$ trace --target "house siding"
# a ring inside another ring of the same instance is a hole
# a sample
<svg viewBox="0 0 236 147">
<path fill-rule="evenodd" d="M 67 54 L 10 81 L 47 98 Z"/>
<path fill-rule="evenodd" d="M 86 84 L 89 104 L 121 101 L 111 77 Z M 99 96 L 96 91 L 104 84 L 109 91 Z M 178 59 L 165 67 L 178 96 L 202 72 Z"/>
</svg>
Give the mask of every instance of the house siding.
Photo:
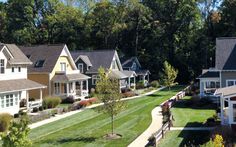
<svg viewBox="0 0 236 147">
<path fill-rule="evenodd" d="M 47 88 L 43 89 L 42 90 L 42 94 L 43 98 L 49 95 L 49 88 L 48 90 L 49 84 L 49 74 L 28 74 L 28 79 L 30 79 L 31 80 L 47 86 Z M 39 98 L 40 95 L 39 90 L 32 90 L 30 91 L 29 92 L 29 97 L 34 98 L 40 99 Z"/>
<path fill-rule="evenodd" d="M 222 71 L 221 74 L 221 85 L 222 87 L 226 87 L 227 86 L 226 83 L 227 80 L 234 79 L 236 80 L 236 71 Z"/>
</svg>

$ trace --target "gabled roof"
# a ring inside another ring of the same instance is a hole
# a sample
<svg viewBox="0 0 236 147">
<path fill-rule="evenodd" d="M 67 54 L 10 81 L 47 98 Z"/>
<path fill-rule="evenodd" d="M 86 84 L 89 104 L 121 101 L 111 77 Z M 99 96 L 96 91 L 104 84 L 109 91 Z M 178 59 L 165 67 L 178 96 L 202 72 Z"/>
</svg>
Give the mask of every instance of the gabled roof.
<svg viewBox="0 0 236 147">
<path fill-rule="evenodd" d="M 92 64 L 89 58 L 87 58 L 89 57 L 85 55 L 81 55 L 74 61 L 77 62 L 80 58 L 84 63 L 85 61 L 85 64 L 89 65 L 87 66 L 92 66 Z"/>
<path fill-rule="evenodd" d="M 221 70 L 236 70 L 236 38 L 234 37 L 221 37 L 216 39 L 216 59 L 215 63 L 216 69 Z"/>
<path fill-rule="evenodd" d="M 115 70 L 111 70 L 109 74 L 107 75 L 111 78 L 120 79 L 122 79 L 129 77 L 126 75 L 124 75 L 126 74 L 122 72 L 124 71 Z"/>
<path fill-rule="evenodd" d="M 149 70 L 137 70 L 139 71 L 135 71 L 137 75 L 146 75 L 151 74 Z"/>
<path fill-rule="evenodd" d="M 0 47 L 0 51 L 6 49 L 6 55 L 7 53 L 9 57 L 8 60 L 9 64 L 12 65 L 16 65 L 23 64 L 28 65 L 33 63 L 24 55 L 24 53 L 14 44 L 1 44 Z"/>
<path fill-rule="evenodd" d="M 81 51 L 71 52 L 72 58 L 73 56 L 74 62 L 79 56 L 84 55 L 82 56 L 87 56 L 89 59 L 92 65 L 88 71 L 85 73 L 97 73 L 99 68 L 100 67 L 104 67 L 102 68 L 108 69 L 110 68 L 114 55 L 115 57 L 116 51 L 114 50 L 97 50 L 95 51 Z"/>
<path fill-rule="evenodd" d="M 122 62 L 122 67 L 132 67 L 133 63 L 133 62 L 137 62 L 135 63 L 138 64 L 138 65 L 141 69 L 141 65 L 138 60 L 137 57 L 132 57 L 128 59 L 122 59 L 124 60 L 120 62 Z"/>
<path fill-rule="evenodd" d="M 135 72 L 136 71 L 133 71 L 123 70 L 122 73 L 129 77 L 133 77 L 137 76 Z"/>
<path fill-rule="evenodd" d="M 28 71 L 31 72 L 49 72 L 49 73 L 53 71 L 55 65 L 63 50 L 66 45 L 64 44 L 58 44 L 54 45 L 45 45 L 27 46 L 20 46 L 20 48 L 27 57 L 28 55 L 29 59 L 34 63 L 32 65 L 28 67 Z M 44 61 L 42 67 L 35 67 L 35 64 L 41 60 L 42 61 Z"/>
<path fill-rule="evenodd" d="M 204 73 L 198 77 L 198 79 L 203 78 L 219 78 L 220 76 L 219 75 L 219 71 L 208 71 Z"/>
</svg>

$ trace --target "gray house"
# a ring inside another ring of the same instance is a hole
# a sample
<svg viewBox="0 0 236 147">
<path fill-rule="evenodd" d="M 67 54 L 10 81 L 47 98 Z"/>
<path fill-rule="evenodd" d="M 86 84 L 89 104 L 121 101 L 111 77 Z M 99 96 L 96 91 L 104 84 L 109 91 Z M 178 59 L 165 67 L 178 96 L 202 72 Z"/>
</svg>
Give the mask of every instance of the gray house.
<svg viewBox="0 0 236 147">
<path fill-rule="evenodd" d="M 137 81 L 143 81 L 145 87 L 146 86 L 147 86 L 149 82 L 149 79 L 150 71 L 146 69 L 142 69 L 140 62 L 139 62 L 137 57 L 130 57 L 132 58 L 124 59 L 120 62 L 122 62 L 122 66 L 124 70 L 133 71 L 136 73 L 137 77 Z"/>
<path fill-rule="evenodd" d="M 109 75 L 110 77 L 119 79 L 120 83 L 120 87 L 121 89 L 130 88 L 131 83 L 129 79 L 133 77 L 135 77 L 135 72 L 131 71 L 123 71 L 118 54 L 115 50 L 98 50 L 94 51 L 81 51 L 71 52 L 73 58 L 75 62 L 77 67 L 80 71 L 82 73 L 86 74 L 86 75 L 91 77 L 91 79 L 89 79 L 89 88 L 95 88 L 96 84 L 96 80 L 99 78 L 98 75 L 98 69 L 101 67 L 111 71 Z"/>
<path fill-rule="evenodd" d="M 221 110 L 221 123 L 224 125 L 236 125 L 236 38 L 234 37 L 222 37 L 216 39 L 216 55 L 215 68 L 212 68 L 208 70 L 203 70 L 203 74 L 199 77 L 198 78 L 200 81 L 200 95 L 203 96 L 207 94 L 208 93 L 214 93 L 214 95 L 220 96 Z"/>
</svg>

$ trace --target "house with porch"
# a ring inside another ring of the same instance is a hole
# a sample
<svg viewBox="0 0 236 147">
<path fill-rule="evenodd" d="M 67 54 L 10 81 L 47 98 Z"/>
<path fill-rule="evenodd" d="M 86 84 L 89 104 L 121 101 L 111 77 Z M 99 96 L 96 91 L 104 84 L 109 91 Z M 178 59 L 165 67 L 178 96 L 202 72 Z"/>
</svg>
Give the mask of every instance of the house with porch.
<svg viewBox="0 0 236 147">
<path fill-rule="evenodd" d="M 131 87 L 135 88 L 135 79 L 134 79 L 136 75 L 134 72 L 124 72 L 120 62 L 119 56 L 115 50 L 98 50 L 94 51 L 79 51 L 71 52 L 72 56 L 77 67 L 81 72 L 92 78 L 90 79 L 89 80 L 89 88 L 95 88 L 96 84 L 96 80 L 99 78 L 98 75 L 98 69 L 101 67 L 105 68 L 105 70 L 110 71 L 109 75 L 112 79 L 113 78 L 119 79 L 120 85 L 120 89 L 131 88 Z"/>
<path fill-rule="evenodd" d="M 12 115 L 16 114 L 22 109 L 29 111 L 34 107 L 38 107 L 42 105 L 42 91 L 47 87 L 44 85 L 28 79 L 27 78 L 27 67 L 31 65 L 32 65 L 32 63 L 21 51 L 15 44 L 0 44 L 0 113 L 8 113 Z M 35 90 L 37 94 L 38 98 L 34 101 L 29 101 L 29 92 L 33 90 Z"/>
<path fill-rule="evenodd" d="M 200 96 L 203 97 L 209 94 L 214 94 L 215 90 L 219 88 L 222 88 L 231 86 L 236 85 L 236 38 L 234 37 L 221 37 L 216 39 L 216 43 L 215 62 L 215 67 L 207 70 L 203 70 L 202 74 L 198 78 L 200 81 Z"/>
<path fill-rule="evenodd" d="M 140 62 L 139 62 L 137 57 L 130 57 L 132 58 L 124 59 L 120 62 L 122 62 L 122 66 L 124 70 L 130 71 L 134 71 L 136 73 L 137 77 L 137 82 L 140 81 L 142 81 L 145 87 L 146 86 L 150 83 L 149 82 L 150 71 L 146 69 L 142 69 Z"/>
<path fill-rule="evenodd" d="M 88 95 L 88 81 L 89 77 L 83 74 L 78 70 L 68 49 L 65 44 L 57 44 L 53 45 L 47 45 L 25 46 L 21 46 L 20 48 L 25 55 L 34 63 L 28 67 L 28 77 L 29 79 L 48 86 L 43 90 L 42 95 L 43 97 L 50 96 L 58 96 L 62 98 L 71 97 L 78 99 L 78 98 L 82 99 Z M 36 91 L 32 90 L 28 95 L 33 98 L 39 97 Z"/>
</svg>

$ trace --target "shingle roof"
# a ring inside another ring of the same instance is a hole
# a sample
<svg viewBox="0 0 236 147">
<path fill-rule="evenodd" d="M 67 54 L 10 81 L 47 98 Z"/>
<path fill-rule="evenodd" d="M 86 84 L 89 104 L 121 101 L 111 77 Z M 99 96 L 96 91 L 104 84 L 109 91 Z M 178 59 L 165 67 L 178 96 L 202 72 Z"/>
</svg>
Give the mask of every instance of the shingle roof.
<svg viewBox="0 0 236 147">
<path fill-rule="evenodd" d="M 65 45 L 66 44 L 58 44 L 56 45 L 46 45 L 28 46 L 20 46 L 20 48 L 26 56 L 29 56 L 29 58 L 33 63 L 32 65 L 28 67 L 28 71 L 31 72 L 52 72 L 57 61 Z M 35 63 L 40 60 L 45 60 L 43 67 L 35 67 Z"/>
<path fill-rule="evenodd" d="M 223 97 L 231 96 L 229 95 L 235 95 L 236 93 L 236 86 L 230 86 L 228 87 L 220 88 L 216 90 L 214 95 L 221 95 L 222 93 Z"/>
<path fill-rule="evenodd" d="M 123 70 L 122 73 L 129 77 L 132 77 L 137 76 L 135 72 L 136 71 L 133 71 Z"/>
<path fill-rule="evenodd" d="M 44 88 L 48 87 L 46 86 L 33 81 L 26 79 L 17 79 L 15 80 L 4 80 L 0 82 L 0 93 L 4 93 L 16 91 L 29 90 Z"/>
<path fill-rule="evenodd" d="M 117 70 L 113 70 L 108 74 L 110 78 L 123 79 L 129 77 L 122 72 L 122 71 Z"/>
<path fill-rule="evenodd" d="M 112 62 L 112 60 L 115 54 L 115 50 L 98 50 L 96 51 L 81 51 L 71 52 L 71 54 L 74 60 L 75 60 L 81 55 L 87 56 L 89 59 L 92 65 L 92 67 L 85 73 L 97 73 L 100 66 L 101 66 L 106 69 L 109 69 Z"/>
<path fill-rule="evenodd" d="M 75 74 L 56 74 L 52 79 L 52 81 L 57 82 L 65 82 L 76 81 L 80 80 L 89 79 L 90 77 L 83 74 L 77 73 Z"/>
<path fill-rule="evenodd" d="M 236 38 L 234 37 L 223 37 L 221 38 L 217 38 L 216 41 L 216 64 L 215 62 L 216 69 L 221 70 L 236 70 Z"/>
<path fill-rule="evenodd" d="M 82 59 L 88 66 L 92 66 L 92 64 L 89 58 L 87 57 L 89 56 L 82 55 L 81 54 L 78 58 Z"/>
<path fill-rule="evenodd" d="M 145 75 L 150 74 L 150 71 L 148 70 L 138 70 L 140 71 L 135 71 L 137 75 Z"/>
<path fill-rule="evenodd" d="M 4 46 L 6 46 L 8 50 L 13 57 L 13 58 L 8 59 L 9 64 L 13 65 L 24 64 L 29 65 L 27 64 L 32 64 L 32 63 L 24 54 L 15 44 L 1 44 L 0 47 L 1 50 Z"/>
<path fill-rule="evenodd" d="M 217 71 L 208 71 L 204 73 L 197 78 L 219 78 L 219 72 Z"/>
</svg>

